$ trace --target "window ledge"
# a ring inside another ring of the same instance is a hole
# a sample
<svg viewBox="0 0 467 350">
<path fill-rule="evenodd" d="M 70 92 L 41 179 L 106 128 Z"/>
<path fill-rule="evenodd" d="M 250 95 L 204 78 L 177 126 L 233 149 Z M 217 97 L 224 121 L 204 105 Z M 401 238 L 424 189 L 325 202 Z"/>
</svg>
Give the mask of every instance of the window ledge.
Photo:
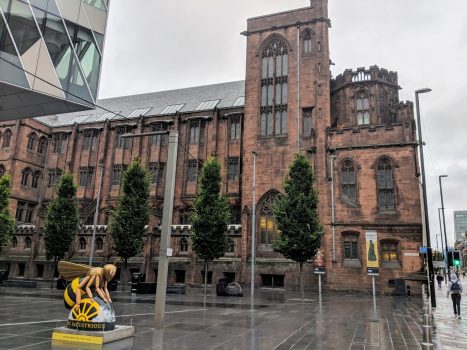
<svg viewBox="0 0 467 350">
<path fill-rule="evenodd" d="M 352 268 L 361 268 L 362 266 L 360 260 L 356 259 L 355 260 L 349 259 L 344 259 L 343 263 L 343 267 Z"/>
<path fill-rule="evenodd" d="M 397 269 L 401 268 L 401 264 L 397 261 L 393 262 L 394 261 L 383 261 L 381 265 L 382 268 L 393 269 Z"/>
</svg>

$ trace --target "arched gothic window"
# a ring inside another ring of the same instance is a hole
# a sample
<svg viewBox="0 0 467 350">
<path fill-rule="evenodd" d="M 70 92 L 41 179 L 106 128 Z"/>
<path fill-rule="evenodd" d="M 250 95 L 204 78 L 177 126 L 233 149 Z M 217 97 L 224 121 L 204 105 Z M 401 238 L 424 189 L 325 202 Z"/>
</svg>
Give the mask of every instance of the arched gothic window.
<svg viewBox="0 0 467 350">
<path fill-rule="evenodd" d="M 27 149 L 30 151 L 32 151 L 34 148 L 37 138 L 37 134 L 33 132 L 28 136 L 28 140 Z"/>
<path fill-rule="evenodd" d="M 95 243 L 95 247 L 96 251 L 102 251 L 103 249 L 103 247 L 104 243 L 102 238 L 101 237 L 97 237 Z"/>
<path fill-rule="evenodd" d="M 12 241 L 11 245 L 13 249 L 16 249 L 18 245 L 18 240 L 16 236 L 15 235 L 12 239 Z"/>
<path fill-rule="evenodd" d="M 35 171 L 32 176 L 32 180 L 31 187 L 37 189 L 39 186 L 39 184 L 41 176 L 41 172 L 39 171 Z"/>
<path fill-rule="evenodd" d="M 265 47 L 262 53 L 262 68 L 261 91 L 260 126 L 260 135 L 274 135 L 287 134 L 288 85 L 288 47 L 284 39 L 273 37 Z"/>
<path fill-rule="evenodd" d="M 303 36 L 303 54 L 308 55 L 306 54 L 310 54 L 312 51 L 312 40 L 311 31 L 309 30 L 305 30 Z"/>
<path fill-rule="evenodd" d="M 189 244 L 187 239 L 183 237 L 183 238 L 180 239 L 180 252 L 183 253 L 187 253 L 188 251 L 188 246 Z"/>
<path fill-rule="evenodd" d="M 342 165 L 341 170 L 341 175 L 342 183 L 341 181 L 342 191 L 342 195 L 347 198 L 353 200 L 357 200 L 356 177 L 356 171 L 354 163 L 350 160 L 345 160 Z"/>
<path fill-rule="evenodd" d="M 87 242 L 85 238 L 83 237 L 82 236 L 79 240 L 79 250 L 82 251 L 86 250 Z"/>
<path fill-rule="evenodd" d="M 10 144 L 12 133 L 10 129 L 7 129 L 4 133 L 3 137 L 3 141 L 2 146 L 3 148 L 7 148 L 11 145 Z"/>
<path fill-rule="evenodd" d="M 359 93 L 356 100 L 356 107 L 357 125 L 369 125 L 370 123 L 369 97 L 366 93 Z"/>
<path fill-rule="evenodd" d="M 24 186 L 28 186 L 29 184 L 29 178 L 31 171 L 29 168 L 25 168 L 22 173 L 21 185 Z"/>
<path fill-rule="evenodd" d="M 5 169 L 4 165 L 0 164 L 0 177 L 4 175 L 5 175 Z"/>
<path fill-rule="evenodd" d="M 235 245 L 234 241 L 230 238 L 228 238 L 227 241 L 228 247 L 226 251 L 226 253 L 233 254 L 235 251 Z"/>
<path fill-rule="evenodd" d="M 260 240 L 261 245 L 271 246 L 277 238 L 279 233 L 275 219 L 273 215 L 273 206 L 279 195 L 276 191 L 273 193 L 269 193 L 262 201 L 260 208 L 259 216 Z"/>
<path fill-rule="evenodd" d="M 48 143 L 48 142 L 47 138 L 43 136 L 39 140 L 37 151 L 40 154 L 45 154 L 47 149 Z"/>
<path fill-rule="evenodd" d="M 24 241 L 24 248 L 26 249 L 30 249 L 32 245 L 32 241 L 30 237 L 28 236 L 27 236 Z"/>
<path fill-rule="evenodd" d="M 380 209 L 394 209 L 395 205 L 395 196 L 393 176 L 393 166 L 391 162 L 388 158 L 384 157 L 378 161 L 376 169 L 377 175 L 378 205 Z"/>
</svg>

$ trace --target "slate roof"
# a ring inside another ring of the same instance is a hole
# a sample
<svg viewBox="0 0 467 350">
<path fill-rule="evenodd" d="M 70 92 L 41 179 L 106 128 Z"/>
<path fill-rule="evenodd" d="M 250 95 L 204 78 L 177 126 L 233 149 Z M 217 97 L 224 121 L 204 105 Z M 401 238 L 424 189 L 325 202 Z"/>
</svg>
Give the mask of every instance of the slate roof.
<svg viewBox="0 0 467 350">
<path fill-rule="evenodd" d="M 47 116 L 33 118 L 49 126 L 56 127 L 77 124 L 84 124 L 96 122 L 101 122 L 106 120 L 131 119 L 138 118 L 141 114 L 146 116 L 165 115 L 173 114 L 177 111 L 181 113 L 192 112 L 207 111 L 219 108 L 240 107 L 244 105 L 245 85 L 244 81 L 231 82 L 172 90 L 98 100 L 97 105 L 105 108 L 115 113 L 111 113 L 98 107 L 94 110 Z"/>
</svg>

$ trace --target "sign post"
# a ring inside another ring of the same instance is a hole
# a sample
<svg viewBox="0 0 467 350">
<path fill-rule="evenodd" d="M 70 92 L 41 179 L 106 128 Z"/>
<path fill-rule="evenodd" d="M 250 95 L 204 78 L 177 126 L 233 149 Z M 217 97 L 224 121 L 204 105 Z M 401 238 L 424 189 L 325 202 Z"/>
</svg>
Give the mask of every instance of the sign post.
<svg viewBox="0 0 467 350">
<path fill-rule="evenodd" d="M 322 287 L 321 289 L 322 283 L 322 275 L 326 274 L 325 273 L 325 267 L 315 267 L 314 270 L 314 274 L 318 275 L 319 298 L 320 297 L 321 299 L 321 293 Z"/>
<path fill-rule="evenodd" d="M 377 235 L 377 232 L 373 230 L 369 231 L 366 231 L 366 249 L 367 271 L 368 275 L 372 277 L 372 292 L 374 298 L 376 294 L 375 281 L 375 276 L 379 276 L 379 259 Z"/>
</svg>

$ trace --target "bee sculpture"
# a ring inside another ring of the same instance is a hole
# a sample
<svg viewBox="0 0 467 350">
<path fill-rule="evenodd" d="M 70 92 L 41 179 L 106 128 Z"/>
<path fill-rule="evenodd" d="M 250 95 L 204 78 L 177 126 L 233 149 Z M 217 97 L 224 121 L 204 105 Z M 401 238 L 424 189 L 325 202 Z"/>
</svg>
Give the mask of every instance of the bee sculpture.
<svg viewBox="0 0 467 350">
<path fill-rule="evenodd" d="M 95 322 L 104 324 L 114 322 L 115 318 L 111 305 L 112 301 L 107 286 L 109 282 L 115 277 L 117 269 L 114 264 L 108 264 L 103 267 L 95 267 L 63 261 L 58 262 L 58 269 L 61 276 L 66 280 L 70 282 L 64 292 L 64 301 L 66 309 L 71 309 L 70 315 L 68 319 L 69 323 L 72 322 L 70 328 L 76 327 L 77 321 L 81 322 L 79 326 L 83 326 L 83 321 L 87 323 Z M 90 326 L 86 323 L 84 329 Z"/>
</svg>

